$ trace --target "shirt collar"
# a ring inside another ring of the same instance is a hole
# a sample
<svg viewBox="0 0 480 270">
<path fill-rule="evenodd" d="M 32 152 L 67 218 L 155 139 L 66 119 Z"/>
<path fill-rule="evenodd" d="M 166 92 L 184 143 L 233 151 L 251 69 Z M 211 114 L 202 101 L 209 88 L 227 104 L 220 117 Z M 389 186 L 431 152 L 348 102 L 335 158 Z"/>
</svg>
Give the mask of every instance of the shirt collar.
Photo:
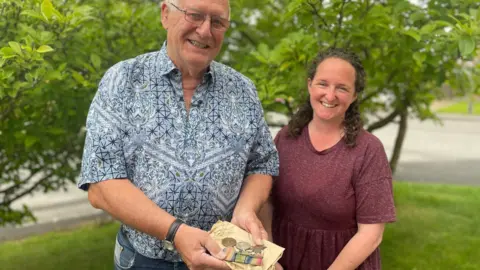
<svg viewBox="0 0 480 270">
<path fill-rule="evenodd" d="M 167 43 L 166 40 L 163 44 L 159 54 L 159 63 L 161 63 L 159 67 L 160 76 L 161 75 L 167 75 L 171 73 L 171 72 L 175 70 L 179 71 L 171 59 L 168 55 L 167 50 Z M 204 79 L 212 78 L 214 82 L 214 73 L 215 75 L 214 63 L 211 63 L 208 68 L 206 73 L 205 74 Z"/>
</svg>

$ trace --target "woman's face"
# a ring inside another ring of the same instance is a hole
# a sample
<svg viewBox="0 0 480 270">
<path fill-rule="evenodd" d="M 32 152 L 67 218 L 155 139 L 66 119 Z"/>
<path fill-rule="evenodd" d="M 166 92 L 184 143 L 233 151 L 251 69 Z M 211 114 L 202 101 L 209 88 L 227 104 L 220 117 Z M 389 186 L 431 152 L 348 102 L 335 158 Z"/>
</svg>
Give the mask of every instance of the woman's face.
<svg viewBox="0 0 480 270">
<path fill-rule="evenodd" d="M 314 113 L 314 119 L 325 121 L 343 121 L 345 114 L 351 103 L 355 101 L 357 97 L 355 90 L 355 83 L 356 73 L 354 67 L 348 62 L 342 59 L 333 57 L 323 60 L 317 67 L 316 72 L 313 78 L 308 80 L 308 88 L 310 96 L 310 100 Z"/>
</svg>

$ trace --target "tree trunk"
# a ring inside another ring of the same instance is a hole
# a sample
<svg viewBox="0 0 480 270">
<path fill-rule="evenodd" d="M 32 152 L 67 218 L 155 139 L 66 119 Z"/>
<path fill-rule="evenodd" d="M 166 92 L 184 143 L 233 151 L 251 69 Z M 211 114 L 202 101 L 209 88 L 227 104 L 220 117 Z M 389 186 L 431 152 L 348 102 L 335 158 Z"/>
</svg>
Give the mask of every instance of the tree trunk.
<svg viewBox="0 0 480 270">
<path fill-rule="evenodd" d="M 400 113 L 400 121 L 397 136 L 395 143 L 394 148 L 392 155 L 390 159 L 390 166 L 393 174 L 394 172 L 395 174 L 396 169 L 400 156 L 400 155 L 405 137 L 407 131 L 408 109 L 406 106 Z"/>
<path fill-rule="evenodd" d="M 469 100 L 468 105 L 468 114 L 471 115 L 473 114 L 473 103 L 474 101 L 473 94 L 472 94 Z"/>
</svg>

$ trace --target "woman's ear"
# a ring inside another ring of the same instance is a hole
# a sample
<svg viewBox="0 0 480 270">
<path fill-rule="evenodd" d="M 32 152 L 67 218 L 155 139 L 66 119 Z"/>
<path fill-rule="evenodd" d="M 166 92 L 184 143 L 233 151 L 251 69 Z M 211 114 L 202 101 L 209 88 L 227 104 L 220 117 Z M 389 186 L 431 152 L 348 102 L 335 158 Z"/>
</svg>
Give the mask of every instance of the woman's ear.
<svg viewBox="0 0 480 270">
<path fill-rule="evenodd" d="M 307 82 L 307 86 L 309 94 L 310 94 L 311 87 L 312 83 L 312 79 L 310 78 L 308 78 Z"/>
</svg>

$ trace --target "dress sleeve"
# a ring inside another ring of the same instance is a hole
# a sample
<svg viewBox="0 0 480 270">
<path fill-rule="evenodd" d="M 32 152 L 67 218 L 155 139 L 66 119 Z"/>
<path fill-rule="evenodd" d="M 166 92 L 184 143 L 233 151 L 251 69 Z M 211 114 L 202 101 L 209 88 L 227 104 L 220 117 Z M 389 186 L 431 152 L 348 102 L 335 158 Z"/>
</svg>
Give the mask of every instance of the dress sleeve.
<svg viewBox="0 0 480 270">
<path fill-rule="evenodd" d="M 121 127 L 124 114 L 124 100 L 122 93 L 124 93 L 126 84 L 126 72 L 121 63 L 119 63 L 108 70 L 100 82 L 98 90 L 92 102 L 88 113 L 86 125 L 86 137 L 82 160 L 81 176 L 77 186 L 84 190 L 88 190 L 89 184 L 111 179 L 116 179 L 127 178 L 127 174 L 123 149 L 123 144 Z"/>
<path fill-rule="evenodd" d="M 358 223 L 368 224 L 395 222 L 396 218 L 393 194 L 392 178 L 392 174 L 386 154 L 382 144 L 375 136 L 367 146 L 364 156 L 358 160 L 357 168 L 353 183 L 355 192 L 356 202 L 356 215 Z"/>
</svg>

